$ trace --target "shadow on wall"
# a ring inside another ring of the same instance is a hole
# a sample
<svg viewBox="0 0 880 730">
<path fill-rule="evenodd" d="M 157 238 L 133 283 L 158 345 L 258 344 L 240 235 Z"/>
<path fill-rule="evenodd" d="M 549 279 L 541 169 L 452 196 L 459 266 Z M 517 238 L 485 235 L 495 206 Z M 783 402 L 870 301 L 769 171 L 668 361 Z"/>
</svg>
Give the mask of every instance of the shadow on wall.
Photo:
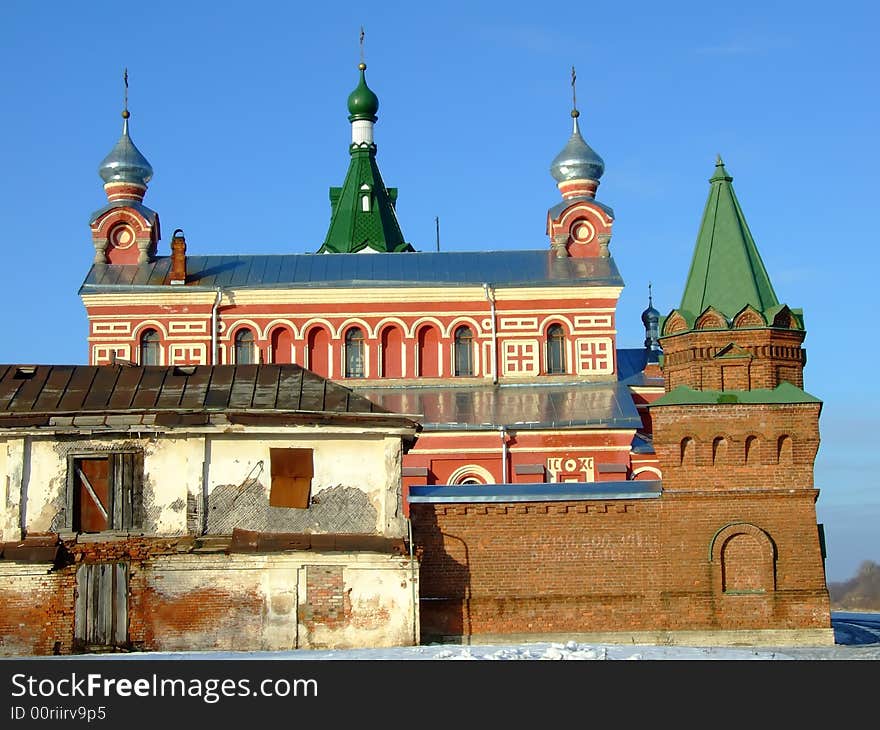
<svg viewBox="0 0 880 730">
<path fill-rule="evenodd" d="M 422 644 L 448 637 L 470 636 L 471 632 L 471 580 L 469 547 L 463 539 L 454 535 L 441 532 L 433 506 L 412 505 L 414 544 L 420 561 L 419 592 L 420 632 Z"/>
</svg>

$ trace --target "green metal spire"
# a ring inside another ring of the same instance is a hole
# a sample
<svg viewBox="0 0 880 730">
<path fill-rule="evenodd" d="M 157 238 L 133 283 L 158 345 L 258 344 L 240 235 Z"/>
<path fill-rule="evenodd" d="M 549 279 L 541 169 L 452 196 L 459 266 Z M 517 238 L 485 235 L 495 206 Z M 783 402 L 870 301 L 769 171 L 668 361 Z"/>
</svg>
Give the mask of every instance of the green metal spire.
<svg viewBox="0 0 880 730">
<path fill-rule="evenodd" d="M 359 84 L 348 98 L 349 119 L 352 125 L 351 161 L 342 187 L 330 188 L 331 219 L 326 238 L 318 253 L 354 253 L 365 251 L 388 253 L 415 250 L 404 239 L 395 211 L 397 188 L 386 188 L 378 168 L 372 130 L 378 108 L 378 97 L 367 87 L 364 72 L 367 66 L 361 61 Z"/>
<path fill-rule="evenodd" d="M 727 172 L 719 154 L 714 173 L 710 180 L 710 190 L 679 311 L 691 325 L 698 316 L 710 306 L 731 319 L 748 304 L 766 316 L 771 309 L 778 307 L 779 303 L 732 186 L 732 178 Z"/>
</svg>

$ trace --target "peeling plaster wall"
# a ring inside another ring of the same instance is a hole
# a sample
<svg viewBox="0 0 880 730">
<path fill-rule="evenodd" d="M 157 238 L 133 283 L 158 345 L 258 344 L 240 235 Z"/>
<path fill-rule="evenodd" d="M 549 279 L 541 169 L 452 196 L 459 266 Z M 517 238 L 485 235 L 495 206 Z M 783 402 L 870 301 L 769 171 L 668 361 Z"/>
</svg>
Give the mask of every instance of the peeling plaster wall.
<svg viewBox="0 0 880 730">
<path fill-rule="evenodd" d="M 398 436 L 358 431 L 348 434 L 301 426 L 282 435 L 263 431 L 243 433 L 155 436 L 150 438 L 51 436 L 7 438 L 0 449 L 0 466 L 5 477 L 0 503 L 0 539 L 19 540 L 19 504 L 24 479 L 26 496 L 26 523 L 28 532 L 63 532 L 71 526 L 68 510 L 69 456 L 137 449 L 144 453 L 143 520 L 141 530 L 144 534 L 177 535 L 200 533 L 204 518 L 203 482 L 206 471 L 209 488 L 207 525 L 210 534 L 230 535 L 234 528 L 272 532 L 353 533 L 405 537 L 407 533 L 401 502 L 401 442 Z M 271 466 L 269 449 L 273 448 L 310 448 L 314 450 L 314 472 L 309 509 L 270 507 Z"/>
<path fill-rule="evenodd" d="M 400 506 L 401 447 L 399 438 L 359 434 L 347 437 L 336 434 L 324 436 L 318 431 L 310 430 L 302 436 L 249 435 L 226 435 L 209 437 L 209 497 L 208 532 L 214 534 L 230 534 L 234 528 L 273 532 L 307 532 L 316 533 L 349 532 L 404 537 L 406 529 Z M 313 502 L 308 509 L 269 507 L 271 480 L 270 448 L 312 448 L 314 468 L 311 493 Z"/>
<path fill-rule="evenodd" d="M 184 650 L 277 650 L 318 647 L 346 648 L 411 645 L 418 644 L 417 619 L 412 578 L 417 582 L 418 570 L 411 571 L 409 559 L 371 553 L 352 555 L 304 552 L 260 555 L 191 555 L 158 558 L 132 573 L 132 584 L 140 586 L 131 600 L 132 637 L 145 649 L 159 651 Z M 317 565 L 338 570 L 342 576 L 338 596 L 309 595 L 304 586 L 307 568 Z M 308 617 L 322 612 L 328 599 L 337 598 L 342 609 L 334 620 L 313 624 Z"/>
<path fill-rule="evenodd" d="M 7 439 L 0 442 L 0 491 L 0 541 L 12 541 L 20 538 L 19 520 L 21 451 L 23 439 Z"/>
<path fill-rule="evenodd" d="M 68 457 L 76 455 L 83 455 L 135 449 L 142 450 L 144 454 L 143 508 L 143 532 L 170 535 L 185 534 L 187 529 L 186 513 L 187 493 L 191 489 L 199 492 L 201 477 L 202 443 L 199 438 L 152 438 L 100 438 L 35 439 L 31 445 L 27 491 L 27 528 L 29 532 L 63 531 L 71 523 L 67 514 Z"/>
<path fill-rule="evenodd" d="M 145 491 L 151 492 L 153 505 L 162 507 L 155 514 L 151 531 L 165 535 L 187 534 L 187 506 L 193 494 L 200 500 L 204 454 L 204 437 L 191 436 L 187 438 L 161 438 L 151 444 L 150 449 L 145 455 Z M 145 495 L 145 508 L 147 500 Z"/>
</svg>

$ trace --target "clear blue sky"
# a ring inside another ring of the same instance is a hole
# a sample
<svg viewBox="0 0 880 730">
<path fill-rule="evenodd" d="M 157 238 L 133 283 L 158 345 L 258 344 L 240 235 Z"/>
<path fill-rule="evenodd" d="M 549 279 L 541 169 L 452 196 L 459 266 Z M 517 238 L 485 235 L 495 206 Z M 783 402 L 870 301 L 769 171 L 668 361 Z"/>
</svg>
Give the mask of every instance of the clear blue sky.
<svg viewBox="0 0 880 730">
<path fill-rule="evenodd" d="M 877 397 L 871 385 L 878 352 L 878 154 L 877 31 L 880 15 L 872 2 L 655 2 L 541 4 L 518 2 L 366 3 L 32 2 L 5 0 L 0 7 L 0 220 L 5 260 L 2 362 L 86 363 L 86 315 L 77 292 L 93 257 L 87 220 L 106 201 L 96 167 L 120 135 L 123 67 L 128 67 L 132 138 L 156 171 L 144 203 L 159 213 L 163 231 L 160 253 L 167 254 L 171 231 L 183 227 L 192 254 L 314 252 L 322 242 L 329 219 L 328 187 L 341 184 L 348 160 L 347 96 L 357 81 L 359 26 L 364 26 L 368 82 L 381 99 L 375 138 L 385 183 L 399 188 L 398 213 L 405 237 L 419 250 L 435 248 L 435 216 L 440 217 L 441 247 L 447 250 L 544 248 L 546 211 L 560 199 L 547 167 L 570 135 L 570 67 L 575 65 L 583 135 L 607 163 L 597 197 L 617 213 L 611 249 L 627 285 L 619 303 L 619 345 L 639 347 L 644 335 L 639 319 L 652 281 L 657 309 L 667 314 L 680 300 L 716 154 L 721 153 L 780 300 L 803 309 L 807 326 L 805 388 L 824 402 L 816 477 L 819 519 L 827 527 L 829 580 L 849 579 L 866 558 L 880 562 L 880 456 L 866 440 L 878 430 Z"/>
</svg>

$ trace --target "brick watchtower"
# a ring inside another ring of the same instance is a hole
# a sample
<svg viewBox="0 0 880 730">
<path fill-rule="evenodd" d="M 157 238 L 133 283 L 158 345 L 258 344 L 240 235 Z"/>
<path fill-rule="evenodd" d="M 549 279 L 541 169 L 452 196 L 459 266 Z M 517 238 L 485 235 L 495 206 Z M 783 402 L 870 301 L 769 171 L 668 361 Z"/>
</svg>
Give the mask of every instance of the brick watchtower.
<svg viewBox="0 0 880 730">
<path fill-rule="evenodd" d="M 794 628 L 830 626 L 829 602 L 825 584 L 822 541 L 816 521 L 813 467 L 819 444 L 820 400 L 803 391 L 804 335 L 802 312 L 779 303 L 733 190 L 732 181 L 719 156 L 680 307 L 661 320 L 662 369 L 667 393 L 651 405 L 654 446 L 662 469 L 664 500 L 674 522 L 688 526 L 676 539 L 690 547 L 686 554 L 701 557 L 708 562 L 691 566 L 709 577 L 719 620 L 760 629 L 770 611 L 786 617 L 782 624 Z"/>
</svg>

